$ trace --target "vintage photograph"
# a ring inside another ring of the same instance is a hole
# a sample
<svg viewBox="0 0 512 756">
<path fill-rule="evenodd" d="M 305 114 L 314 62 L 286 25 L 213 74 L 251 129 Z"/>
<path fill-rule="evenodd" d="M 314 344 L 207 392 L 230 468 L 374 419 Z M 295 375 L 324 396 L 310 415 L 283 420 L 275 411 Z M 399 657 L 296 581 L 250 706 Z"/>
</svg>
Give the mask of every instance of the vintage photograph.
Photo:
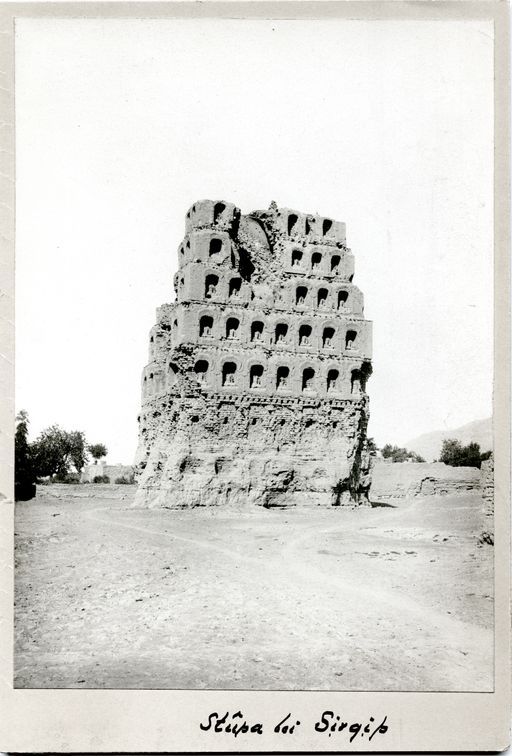
<svg viewBox="0 0 512 756">
<path fill-rule="evenodd" d="M 493 24 L 488 19 L 450 20 L 253 19 L 23 18 L 16 21 L 16 344 L 14 688 L 25 689 L 92 689 L 266 691 L 490 692 L 494 691 L 493 182 Z"/>
</svg>

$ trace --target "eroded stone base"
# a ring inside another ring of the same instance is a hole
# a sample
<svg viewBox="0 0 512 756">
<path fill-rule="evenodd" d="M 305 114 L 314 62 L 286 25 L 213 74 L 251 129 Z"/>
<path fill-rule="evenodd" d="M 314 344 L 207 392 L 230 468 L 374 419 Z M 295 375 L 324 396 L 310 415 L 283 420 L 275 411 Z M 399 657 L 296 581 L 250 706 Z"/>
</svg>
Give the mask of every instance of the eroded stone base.
<svg viewBox="0 0 512 756">
<path fill-rule="evenodd" d="M 139 486 L 134 506 L 181 508 L 207 506 L 266 507 L 368 505 L 371 460 L 366 445 L 366 400 L 316 404 L 313 400 L 280 402 L 269 399 L 259 402 L 205 395 L 201 397 L 174 397 L 171 407 L 153 407 L 148 419 L 145 437 L 147 445 L 141 444 L 138 454 Z M 162 423 L 163 416 L 169 419 Z"/>
</svg>

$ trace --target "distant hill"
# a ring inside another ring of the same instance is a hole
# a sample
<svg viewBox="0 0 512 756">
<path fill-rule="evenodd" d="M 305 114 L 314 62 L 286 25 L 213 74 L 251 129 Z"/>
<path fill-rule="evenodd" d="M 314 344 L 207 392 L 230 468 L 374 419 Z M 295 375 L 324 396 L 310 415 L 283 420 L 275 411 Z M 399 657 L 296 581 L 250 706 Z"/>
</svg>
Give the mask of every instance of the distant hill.
<svg viewBox="0 0 512 756">
<path fill-rule="evenodd" d="M 464 445 L 474 442 L 480 443 L 482 453 L 492 449 L 493 440 L 492 437 L 492 417 L 487 419 L 474 421 L 456 429 L 444 431 L 436 431 L 422 435 L 406 443 L 406 448 L 419 454 L 428 462 L 438 459 L 440 454 L 443 440 L 448 439 L 457 439 Z"/>
</svg>

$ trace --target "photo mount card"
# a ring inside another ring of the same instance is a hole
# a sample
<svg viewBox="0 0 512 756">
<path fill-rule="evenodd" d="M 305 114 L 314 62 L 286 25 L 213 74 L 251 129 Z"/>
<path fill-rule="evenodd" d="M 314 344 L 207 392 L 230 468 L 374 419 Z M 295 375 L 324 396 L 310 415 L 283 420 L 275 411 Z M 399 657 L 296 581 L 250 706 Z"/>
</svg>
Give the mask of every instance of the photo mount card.
<svg viewBox="0 0 512 756">
<path fill-rule="evenodd" d="M 212 2 L 2 4 L 2 332 L 0 638 L 0 750 L 7 752 L 404 752 L 503 751 L 509 744 L 510 716 L 510 286 L 509 9 L 505 3 Z"/>
</svg>

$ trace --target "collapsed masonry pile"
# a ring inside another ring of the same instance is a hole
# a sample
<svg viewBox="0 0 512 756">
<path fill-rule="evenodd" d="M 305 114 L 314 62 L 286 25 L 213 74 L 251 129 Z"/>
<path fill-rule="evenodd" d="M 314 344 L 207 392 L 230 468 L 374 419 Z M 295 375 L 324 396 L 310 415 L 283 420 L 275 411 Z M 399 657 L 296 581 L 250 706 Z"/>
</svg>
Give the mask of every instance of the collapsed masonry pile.
<svg viewBox="0 0 512 756">
<path fill-rule="evenodd" d="M 418 463 L 414 462 L 394 463 L 388 463 L 380 459 L 375 462 L 372 475 L 371 498 L 373 502 L 419 497 L 451 495 L 472 491 L 479 492 L 481 488 L 481 474 L 477 467 L 452 467 L 439 462 L 435 463 Z"/>
</svg>

